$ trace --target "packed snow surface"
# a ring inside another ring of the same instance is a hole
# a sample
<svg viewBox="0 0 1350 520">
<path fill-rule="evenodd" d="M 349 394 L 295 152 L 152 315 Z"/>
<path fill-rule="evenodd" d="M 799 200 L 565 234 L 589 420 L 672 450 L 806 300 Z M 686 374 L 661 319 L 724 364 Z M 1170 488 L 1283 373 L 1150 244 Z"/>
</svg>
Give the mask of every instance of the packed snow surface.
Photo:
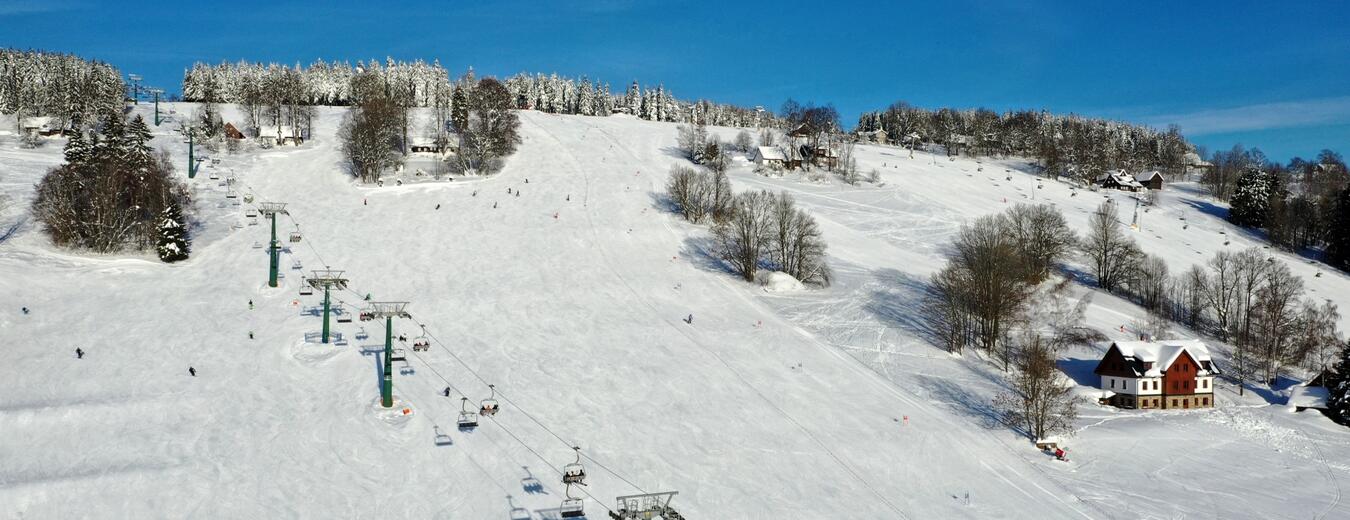
<svg viewBox="0 0 1350 520">
<path fill-rule="evenodd" d="M 916 311 L 926 277 L 941 267 L 945 249 L 962 222 L 1022 201 L 1057 205 L 1078 229 L 1102 197 L 1119 198 L 1127 216 L 1133 204 L 1124 194 L 1085 192 L 1051 180 L 1039 184 L 1022 161 L 952 160 L 890 147 L 858 146 L 861 170 L 879 170 L 880 185 L 809 182 L 796 173 L 766 178 L 738 160 L 731 176 L 734 188 L 785 190 L 821 222 L 835 276 L 831 287 L 777 291 L 791 282 L 744 283 L 708 255 L 708 230 L 670 215 L 660 195 L 669 166 L 678 163 L 674 126 L 622 117 L 594 118 L 521 112 L 523 143 L 498 176 L 375 187 L 356 184 L 345 172 L 334 136 L 344 109 L 321 109 L 313 138 L 302 146 L 217 154 L 190 183 L 198 200 L 192 257 L 168 266 L 145 254 L 94 256 L 52 248 L 26 212 L 36 181 L 60 159 L 60 139 L 32 151 L 0 137 L 0 332 L 8 353 L 0 394 L 0 516 L 27 518 L 111 517 L 276 518 L 556 518 L 565 491 L 558 472 L 580 446 L 590 485 L 572 491 L 598 519 L 619 495 L 678 490 L 672 505 L 690 519 L 793 518 L 1350 518 L 1340 491 L 1350 469 L 1350 433 L 1314 413 L 1289 413 L 1275 392 L 1220 388 L 1216 410 L 1126 411 L 1085 404 L 1074 436 L 1064 439 L 1072 462 L 1057 462 L 1013 431 L 993 424 L 989 401 L 1002 387 L 1000 370 L 978 354 L 953 357 L 925 341 Z M 1260 243 L 1222 221 L 1223 208 L 1180 185 L 1141 218 L 1140 245 L 1180 270 L 1221 250 Z M 394 336 L 429 337 L 433 346 L 395 365 L 395 407 L 378 406 L 384 322 L 335 323 L 346 345 L 315 344 L 322 293 L 298 295 L 302 274 L 326 267 L 344 270 L 351 289 L 334 295 L 350 316 L 368 293 L 374 301 L 407 301 L 411 319 L 394 319 Z M 253 200 L 289 203 L 276 225 L 285 245 L 280 288 L 266 287 L 268 224 L 251 225 L 220 183 L 232 173 Z M 1116 339 L 1134 339 L 1138 307 L 1095 293 L 1086 323 Z M 1350 306 L 1346 276 L 1277 252 L 1322 297 Z M 1100 395 L 1091 372 L 1104 346 L 1067 351 L 1060 364 L 1086 395 Z M 470 432 L 456 428 L 456 416 L 490 395 L 493 383 L 502 410 Z M 183 170 L 187 149 L 170 122 L 157 128 L 154 144 L 170 151 Z M 194 106 L 178 104 L 173 119 L 186 117 Z"/>
</svg>

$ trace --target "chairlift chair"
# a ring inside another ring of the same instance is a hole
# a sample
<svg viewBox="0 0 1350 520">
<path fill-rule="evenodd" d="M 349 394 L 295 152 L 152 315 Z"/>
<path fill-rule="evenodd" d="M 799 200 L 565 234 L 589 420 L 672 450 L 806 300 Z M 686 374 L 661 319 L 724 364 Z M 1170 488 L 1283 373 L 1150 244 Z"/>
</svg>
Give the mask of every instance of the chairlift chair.
<svg viewBox="0 0 1350 520">
<path fill-rule="evenodd" d="M 576 462 L 564 465 L 563 472 L 562 481 L 569 486 L 573 484 L 586 485 L 584 481 L 586 476 L 584 468 L 580 461 L 580 448 L 575 446 L 573 448 L 576 453 Z"/>
<path fill-rule="evenodd" d="M 359 340 L 363 340 L 368 339 L 369 335 L 365 330 L 364 327 L 360 327 L 358 331 L 355 334 L 355 338 Z"/>
<path fill-rule="evenodd" d="M 402 349 L 394 348 L 391 355 L 390 360 L 392 362 L 406 362 L 406 352 Z"/>
<path fill-rule="evenodd" d="M 289 237 L 289 241 L 293 243 L 297 243 L 301 241 L 302 237 L 301 233 L 298 231 L 294 231 L 296 232 L 291 232 Z"/>
<path fill-rule="evenodd" d="M 234 199 L 238 197 L 236 193 L 231 190 L 227 192 L 225 196 L 226 196 L 227 199 Z"/>
<path fill-rule="evenodd" d="M 260 243 L 262 242 L 255 241 L 253 244 L 252 248 L 255 249 L 260 249 L 264 246 Z"/>
<path fill-rule="evenodd" d="M 244 197 L 244 201 L 247 203 L 253 203 L 254 199 L 253 195 L 251 194 L 246 194 Z"/>
<path fill-rule="evenodd" d="M 218 180 L 221 178 L 220 177 L 217 173 L 213 171 L 207 177 L 211 180 Z"/>
<path fill-rule="evenodd" d="M 429 350 L 430 343 L 428 338 L 425 333 L 425 325 L 422 325 L 422 334 L 414 339 L 412 347 L 414 351 L 424 351 Z"/>
<path fill-rule="evenodd" d="M 298 293 L 302 296 L 308 296 L 313 294 L 313 287 L 302 278 L 302 283 Z"/>
<path fill-rule="evenodd" d="M 337 317 L 336 321 L 339 323 L 352 323 L 352 318 L 350 314 L 346 312 L 342 304 L 340 303 L 332 308 Z"/>
<path fill-rule="evenodd" d="M 248 208 L 245 212 L 245 216 L 252 218 L 258 216 L 258 213 L 256 209 L 252 208 Z"/>
<path fill-rule="evenodd" d="M 370 321 L 374 319 L 374 315 L 373 312 L 367 311 L 360 311 L 359 316 L 360 321 Z"/>
<path fill-rule="evenodd" d="M 466 431 L 470 431 L 478 426 L 478 415 L 467 409 L 468 397 L 462 397 L 462 407 L 457 422 L 459 429 Z"/>
<path fill-rule="evenodd" d="M 248 225 L 253 226 L 258 225 L 259 221 L 258 221 L 257 217 L 252 217 L 248 218 Z"/>
<path fill-rule="evenodd" d="M 576 518 L 585 516 L 584 507 L 584 500 L 580 498 L 573 498 L 570 494 L 571 485 L 566 487 L 566 496 L 559 509 L 560 517 L 565 518 Z"/>
<path fill-rule="evenodd" d="M 292 265 L 292 269 L 295 270 L 299 270 L 304 269 L 300 260 L 294 260 Z"/>
<path fill-rule="evenodd" d="M 499 409 L 499 405 L 495 397 L 495 385 L 489 383 L 489 386 L 491 393 L 490 397 L 481 401 L 480 406 L 480 415 L 491 416 L 495 415 Z"/>
</svg>

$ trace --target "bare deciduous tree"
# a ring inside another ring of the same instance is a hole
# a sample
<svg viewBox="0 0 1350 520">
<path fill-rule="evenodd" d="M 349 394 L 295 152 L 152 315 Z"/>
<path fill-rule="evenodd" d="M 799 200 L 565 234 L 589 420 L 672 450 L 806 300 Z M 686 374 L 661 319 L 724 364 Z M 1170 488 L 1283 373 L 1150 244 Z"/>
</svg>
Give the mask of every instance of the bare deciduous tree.
<svg viewBox="0 0 1350 520">
<path fill-rule="evenodd" d="M 1055 434 L 1070 432 L 1074 421 L 1077 417 L 1077 399 L 1072 393 L 1072 385 L 1067 384 L 1056 366 L 1053 353 L 1039 336 L 1033 335 L 1021 351 L 1016 364 L 1017 369 L 1011 381 L 1012 387 L 1009 392 L 1001 394 L 994 401 L 995 405 L 1001 412 L 1005 423 L 1020 430 L 1033 439 L 1042 439 Z"/>
<path fill-rule="evenodd" d="M 1090 218 L 1088 233 L 1081 248 L 1089 259 L 1093 274 L 1097 279 L 1099 286 L 1108 291 L 1113 291 L 1129 280 L 1137 268 L 1143 253 L 1131 238 L 1124 233 L 1118 219 L 1117 209 L 1114 203 L 1108 200 L 1102 203 Z"/>
<path fill-rule="evenodd" d="M 766 191 L 743 192 L 733 198 L 728 218 L 714 226 L 713 231 L 717 256 L 731 265 L 733 269 L 747 281 L 753 281 L 762 259 L 768 251 L 773 241 L 772 221 L 773 195 Z"/>
</svg>

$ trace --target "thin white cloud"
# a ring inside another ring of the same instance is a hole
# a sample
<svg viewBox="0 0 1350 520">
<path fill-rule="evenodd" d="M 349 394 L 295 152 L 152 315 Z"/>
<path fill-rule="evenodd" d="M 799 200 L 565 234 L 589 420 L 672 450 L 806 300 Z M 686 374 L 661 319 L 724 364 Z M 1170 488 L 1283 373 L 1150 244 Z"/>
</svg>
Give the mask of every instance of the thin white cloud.
<svg viewBox="0 0 1350 520">
<path fill-rule="evenodd" d="M 85 7 L 85 3 L 80 1 L 40 0 L 0 0 L 0 16 L 44 13 L 71 10 Z"/>
<path fill-rule="evenodd" d="M 1180 125 L 1186 135 L 1201 135 L 1282 128 L 1288 128 L 1350 123 L 1350 96 L 1261 104 L 1148 117 L 1146 123 L 1159 127 L 1174 123 Z"/>
</svg>

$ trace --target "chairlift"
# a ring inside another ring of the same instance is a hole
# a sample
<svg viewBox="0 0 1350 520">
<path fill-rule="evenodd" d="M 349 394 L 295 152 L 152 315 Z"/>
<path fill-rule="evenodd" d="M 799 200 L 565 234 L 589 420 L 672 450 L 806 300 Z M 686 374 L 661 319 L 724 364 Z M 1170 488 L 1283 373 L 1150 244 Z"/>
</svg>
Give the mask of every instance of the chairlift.
<svg viewBox="0 0 1350 520">
<path fill-rule="evenodd" d="M 403 349 L 395 348 L 391 350 L 390 362 L 406 362 L 406 353 Z"/>
<path fill-rule="evenodd" d="M 584 468 L 580 461 L 580 448 L 576 446 L 573 447 L 576 453 L 576 462 L 564 465 L 563 472 L 562 481 L 569 486 L 573 484 L 586 485 L 584 481 L 586 476 Z"/>
<path fill-rule="evenodd" d="M 566 487 L 566 496 L 559 509 L 560 517 L 565 518 L 576 518 L 585 516 L 584 507 L 584 500 L 580 498 L 573 498 L 570 494 L 571 485 Z"/>
<path fill-rule="evenodd" d="M 236 193 L 231 190 L 232 191 L 227 191 L 226 195 L 225 195 L 227 199 L 234 199 L 238 197 L 237 193 Z"/>
<path fill-rule="evenodd" d="M 333 311 L 338 315 L 336 321 L 339 323 L 351 323 L 352 319 L 350 314 L 346 312 L 342 304 L 340 303 L 333 307 Z"/>
<path fill-rule="evenodd" d="M 428 338 L 425 333 L 425 325 L 422 325 L 422 334 L 414 339 L 412 347 L 414 351 L 424 351 L 429 350 L 430 343 Z"/>
<path fill-rule="evenodd" d="M 260 249 L 264 247 L 261 243 L 261 242 L 255 241 L 252 246 L 253 249 Z"/>
<path fill-rule="evenodd" d="M 254 226 L 258 225 L 259 221 L 258 221 L 257 217 L 252 217 L 248 219 L 248 225 L 253 226 Z"/>
<path fill-rule="evenodd" d="M 355 338 L 359 340 L 364 340 L 369 338 L 369 334 L 365 331 L 364 327 L 360 327 L 358 331 L 355 334 Z"/>
<path fill-rule="evenodd" d="M 302 281 L 301 286 L 299 290 L 299 295 L 304 296 L 308 296 L 313 294 L 313 287 L 306 282 L 302 276 Z"/>
<path fill-rule="evenodd" d="M 245 194 L 244 199 L 245 203 L 253 203 L 255 197 L 251 194 Z"/>
<path fill-rule="evenodd" d="M 213 171 L 207 177 L 211 180 L 218 180 L 221 178 L 220 177 L 217 173 Z"/>
<path fill-rule="evenodd" d="M 293 243 L 297 243 L 301 241 L 302 237 L 301 233 L 298 231 L 290 232 L 289 241 Z"/>
<path fill-rule="evenodd" d="M 370 311 L 360 311 L 359 316 L 360 321 L 370 321 L 374 319 L 374 314 Z"/>
<path fill-rule="evenodd" d="M 499 405 L 495 397 L 495 385 L 489 383 L 489 386 L 491 393 L 490 397 L 481 401 L 480 406 L 480 415 L 491 416 L 495 415 L 499 409 Z"/>
<path fill-rule="evenodd" d="M 258 211 L 254 208 L 248 208 L 245 212 L 245 216 L 248 217 L 253 218 L 258 216 Z"/>
<path fill-rule="evenodd" d="M 462 397 L 462 407 L 457 422 L 459 429 L 463 431 L 470 431 L 478 426 L 478 415 L 467 409 L 468 397 Z"/>
<path fill-rule="evenodd" d="M 294 260 L 292 264 L 292 269 L 295 270 L 299 270 L 303 269 L 302 264 L 300 260 Z"/>
</svg>

